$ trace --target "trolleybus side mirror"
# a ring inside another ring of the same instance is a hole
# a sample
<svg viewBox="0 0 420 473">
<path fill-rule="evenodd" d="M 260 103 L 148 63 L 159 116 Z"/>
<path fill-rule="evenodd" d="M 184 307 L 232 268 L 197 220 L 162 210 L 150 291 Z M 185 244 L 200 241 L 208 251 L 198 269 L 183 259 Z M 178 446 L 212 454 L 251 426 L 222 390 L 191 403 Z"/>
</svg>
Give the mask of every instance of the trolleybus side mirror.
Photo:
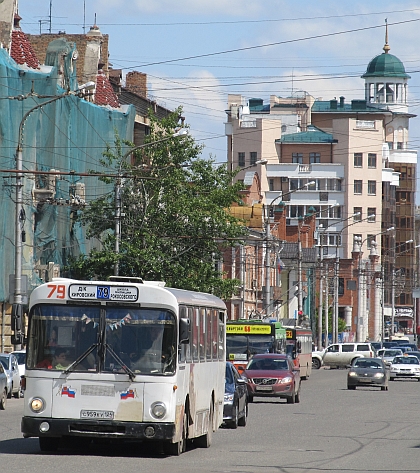
<svg viewBox="0 0 420 473">
<path fill-rule="evenodd" d="M 182 344 L 188 344 L 190 339 L 190 320 L 186 318 L 181 318 L 179 322 L 179 343 Z"/>
</svg>

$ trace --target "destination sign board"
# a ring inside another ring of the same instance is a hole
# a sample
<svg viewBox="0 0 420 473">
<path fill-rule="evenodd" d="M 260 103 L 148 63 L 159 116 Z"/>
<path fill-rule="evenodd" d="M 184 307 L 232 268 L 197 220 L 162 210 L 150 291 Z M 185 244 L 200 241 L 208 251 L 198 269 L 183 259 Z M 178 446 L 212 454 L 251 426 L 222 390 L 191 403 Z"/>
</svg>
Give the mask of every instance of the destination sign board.
<svg viewBox="0 0 420 473">
<path fill-rule="evenodd" d="M 138 288 L 134 286 L 118 286 L 86 284 L 70 284 L 68 294 L 70 299 L 83 300 L 101 300 L 135 302 L 138 300 L 139 294 Z"/>
<path fill-rule="evenodd" d="M 244 335 L 254 334 L 258 335 L 271 334 L 272 329 L 270 325 L 266 325 L 260 324 L 262 325 L 234 324 L 227 324 L 226 329 L 226 334 L 246 334 Z"/>
</svg>

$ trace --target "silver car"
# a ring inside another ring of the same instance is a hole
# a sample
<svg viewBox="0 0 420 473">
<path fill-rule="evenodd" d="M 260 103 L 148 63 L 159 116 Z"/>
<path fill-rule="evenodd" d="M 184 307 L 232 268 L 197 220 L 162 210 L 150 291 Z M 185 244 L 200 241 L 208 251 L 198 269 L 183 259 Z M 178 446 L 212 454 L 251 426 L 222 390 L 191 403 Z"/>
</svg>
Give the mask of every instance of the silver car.
<svg viewBox="0 0 420 473">
<path fill-rule="evenodd" d="M 397 348 L 387 348 L 389 349 L 383 348 L 385 349 L 379 349 L 377 353 L 378 357 L 382 358 L 382 359 L 387 366 L 390 366 L 394 358 L 397 356 L 403 355 L 403 353 L 401 349 Z"/>
<path fill-rule="evenodd" d="M 2 364 L 0 362 L 0 410 L 4 410 L 6 406 L 6 402 L 8 393 L 7 386 L 8 378 Z"/>
<path fill-rule="evenodd" d="M 5 371 L 8 379 L 7 388 L 7 397 L 11 398 L 12 395 L 17 398 L 21 398 L 21 376 L 20 378 L 18 363 L 15 355 L 8 353 L 0 353 L 0 363 L 2 364 Z"/>
</svg>

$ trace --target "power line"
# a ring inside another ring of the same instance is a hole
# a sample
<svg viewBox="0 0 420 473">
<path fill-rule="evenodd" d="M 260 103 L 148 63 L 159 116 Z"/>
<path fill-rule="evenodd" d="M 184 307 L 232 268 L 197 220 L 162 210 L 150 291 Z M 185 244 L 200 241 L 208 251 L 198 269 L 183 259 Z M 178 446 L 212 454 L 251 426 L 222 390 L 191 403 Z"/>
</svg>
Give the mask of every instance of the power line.
<svg viewBox="0 0 420 473">
<path fill-rule="evenodd" d="M 363 31 L 376 29 L 385 27 L 382 23 L 381 25 L 372 26 L 341 31 L 333 33 L 329 33 L 305 37 L 289 40 L 281 41 L 246 47 L 233 49 L 210 53 L 190 56 L 162 61 L 152 62 L 130 67 L 125 69 L 134 69 L 140 67 L 145 67 L 162 64 L 166 64 L 193 59 L 208 57 L 239 52 L 259 49 L 274 46 L 295 43 L 317 39 L 337 36 L 352 33 Z M 411 23 L 420 21 L 420 19 L 414 19 L 410 20 L 405 20 L 400 22 L 388 23 L 389 26 Z"/>
</svg>

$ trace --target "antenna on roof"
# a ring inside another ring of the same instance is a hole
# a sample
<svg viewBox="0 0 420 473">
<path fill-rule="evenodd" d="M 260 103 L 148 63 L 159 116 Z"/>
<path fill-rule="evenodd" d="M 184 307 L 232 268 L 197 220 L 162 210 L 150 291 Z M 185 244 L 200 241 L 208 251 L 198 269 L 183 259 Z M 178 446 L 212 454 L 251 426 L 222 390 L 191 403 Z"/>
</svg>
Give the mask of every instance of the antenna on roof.
<svg viewBox="0 0 420 473">
<path fill-rule="evenodd" d="M 51 35 L 52 31 L 52 0 L 50 0 L 49 18 L 49 32 Z"/>
<path fill-rule="evenodd" d="M 85 35 L 86 25 L 86 1 L 84 0 L 83 17 L 83 32 Z"/>
</svg>

